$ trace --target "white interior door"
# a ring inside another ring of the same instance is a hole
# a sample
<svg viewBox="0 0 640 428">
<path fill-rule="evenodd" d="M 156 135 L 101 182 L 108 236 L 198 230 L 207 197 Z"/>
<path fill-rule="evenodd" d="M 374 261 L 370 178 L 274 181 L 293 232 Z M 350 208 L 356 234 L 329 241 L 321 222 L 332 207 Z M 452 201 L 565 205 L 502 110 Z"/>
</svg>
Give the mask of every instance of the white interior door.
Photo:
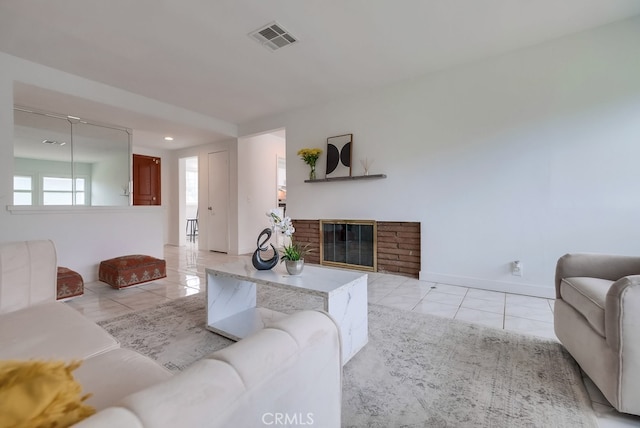
<svg viewBox="0 0 640 428">
<path fill-rule="evenodd" d="M 208 153 L 208 204 L 207 208 L 208 230 L 207 234 L 208 250 L 227 253 L 229 248 L 228 227 L 229 195 L 229 159 L 227 151 Z"/>
</svg>

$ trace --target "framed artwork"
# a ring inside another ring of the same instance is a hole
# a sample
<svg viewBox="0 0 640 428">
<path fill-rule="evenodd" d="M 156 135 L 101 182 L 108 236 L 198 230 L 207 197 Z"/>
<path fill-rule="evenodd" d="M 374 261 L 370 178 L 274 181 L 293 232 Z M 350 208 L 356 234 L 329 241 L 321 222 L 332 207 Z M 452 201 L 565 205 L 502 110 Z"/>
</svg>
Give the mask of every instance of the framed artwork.
<svg viewBox="0 0 640 428">
<path fill-rule="evenodd" d="M 352 150 L 353 134 L 346 134 L 327 138 L 327 155 L 326 178 L 351 176 Z"/>
</svg>

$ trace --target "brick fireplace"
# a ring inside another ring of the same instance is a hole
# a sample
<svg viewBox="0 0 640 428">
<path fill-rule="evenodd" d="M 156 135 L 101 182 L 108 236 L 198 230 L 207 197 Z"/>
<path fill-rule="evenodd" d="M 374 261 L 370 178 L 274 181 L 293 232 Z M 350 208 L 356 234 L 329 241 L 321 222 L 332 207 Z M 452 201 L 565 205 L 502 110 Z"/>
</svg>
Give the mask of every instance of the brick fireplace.
<svg viewBox="0 0 640 428">
<path fill-rule="evenodd" d="M 374 250 L 375 262 L 372 267 L 367 264 L 359 269 L 396 274 L 417 278 L 421 269 L 421 235 L 419 222 L 396 222 L 376 221 L 359 223 L 375 223 L 375 229 Z M 327 221 L 315 220 L 292 220 L 295 228 L 295 240 L 301 244 L 308 244 L 312 252 L 305 258 L 309 263 L 335 265 L 335 263 L 322 261 L 320 257 L 325 252 L 320 250 L 323 239 L 321 232 L 321 222 L 326 225 Z M 349 263 L 346 267 L 353 268 L 359 268 Z M 340 224 L 341 220 L 332 220 L 328 223 L 334 222 Z M 346 220 L 342 223 L 352 224 L 355 222 Z M 357 232 L 366 235 L 367 232 Z M 327 229 L 323 235 L 327 235 Z"/>
</svg>

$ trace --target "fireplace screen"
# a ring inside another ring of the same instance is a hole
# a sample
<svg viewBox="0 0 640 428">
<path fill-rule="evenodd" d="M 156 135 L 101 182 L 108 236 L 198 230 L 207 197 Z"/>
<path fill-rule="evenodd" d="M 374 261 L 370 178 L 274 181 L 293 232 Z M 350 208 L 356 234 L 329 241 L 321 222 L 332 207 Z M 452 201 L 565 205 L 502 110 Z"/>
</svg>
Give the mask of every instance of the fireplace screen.
<svg viewBox="0 0 640 428">
<path fill-rule="evenodd" d="M 376 231 L 376 221 L 371 221 L 320 220 L 321 238 L 321 264 L 356 268 L 365 270 L 376 271 L 377 266 Z"/>
</svg>

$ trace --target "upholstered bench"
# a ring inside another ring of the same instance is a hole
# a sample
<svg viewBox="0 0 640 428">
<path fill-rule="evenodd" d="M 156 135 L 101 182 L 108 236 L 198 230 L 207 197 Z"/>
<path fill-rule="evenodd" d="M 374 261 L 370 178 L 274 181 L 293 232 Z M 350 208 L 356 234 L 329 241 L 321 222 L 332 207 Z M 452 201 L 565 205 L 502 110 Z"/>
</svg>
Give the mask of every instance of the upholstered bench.
<svg viewBox="0 0 640 428">
<path fill-rule="evenodd" d="M 66 267 L 57 267 L 57 300 L 60 300 L 78 296 L 84 294 L 84 284 L 82 276 L 78 273 Z"/>
<path fill-rule="evenodd" d="M 114 288 L 119 289 L 154 280 L 166 277 L 166 261 L 145 255 L 127 255 L 103 261 L 100 263 L 99 272 L 99 280 L 108 284 Z"/>
</svg>

